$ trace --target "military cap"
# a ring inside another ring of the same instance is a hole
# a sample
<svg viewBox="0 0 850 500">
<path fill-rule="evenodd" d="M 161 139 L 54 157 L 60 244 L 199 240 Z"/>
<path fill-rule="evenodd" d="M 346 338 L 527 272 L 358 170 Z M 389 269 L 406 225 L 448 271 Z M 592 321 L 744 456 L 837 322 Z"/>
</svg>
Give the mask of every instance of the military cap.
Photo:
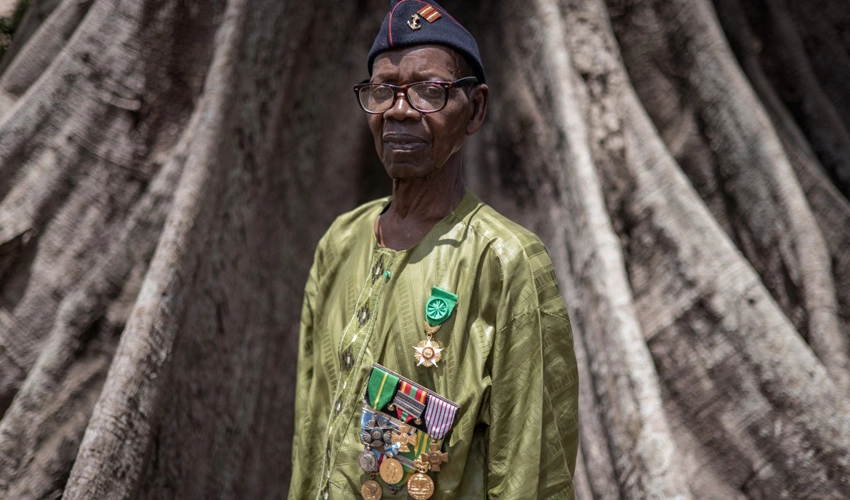
<svg viewBox="0 0 850 500">
<path fill-rule="evenodd" d="M 413 0 L 391 0 L 391 9 L 385 18 L 368 56 L 367 64 L 370 76 L 375 58 L 383 52 L 394 49 L 427 44 L 443 45 L 453 49 L 465 57 L 481 84 L 485 82 L 485 76 L 477 44 L 473 36 L 442 7 L 433 1 Z"/>
</svg>

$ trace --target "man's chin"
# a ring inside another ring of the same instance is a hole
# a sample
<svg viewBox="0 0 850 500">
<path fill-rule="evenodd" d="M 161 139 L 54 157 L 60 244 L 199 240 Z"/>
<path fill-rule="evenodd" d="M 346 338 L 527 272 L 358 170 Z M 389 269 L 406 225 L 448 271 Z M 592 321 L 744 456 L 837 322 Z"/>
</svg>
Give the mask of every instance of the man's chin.
<svg viewBox="0 0 850 500">
<path fill-rule="evenodd" d="M 413 158 L 406 160 L 396 157 L 384 162 L 385 169 L 390 178 L 395 179 L 410 179 L 424 177 L 434 171 L 429 162 L 423 161 L 415 161 Z"/>
</svg>

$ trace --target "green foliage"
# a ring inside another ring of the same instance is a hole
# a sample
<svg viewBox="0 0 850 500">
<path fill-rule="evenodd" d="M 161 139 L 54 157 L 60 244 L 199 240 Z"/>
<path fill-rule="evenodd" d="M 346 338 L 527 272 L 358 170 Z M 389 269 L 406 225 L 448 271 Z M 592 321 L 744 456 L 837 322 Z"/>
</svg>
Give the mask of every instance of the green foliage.
<svg viewBox="0 0 850 500">
<path fill-rule="evenodd" d="M 23 17 L 30 5 L 30 0 L 18 0 L 14 10 L 10 17 L 0 17 L 0 59 L 4 55 L 11 43 L 15 32 L 20 24 Z"/>
</svg>

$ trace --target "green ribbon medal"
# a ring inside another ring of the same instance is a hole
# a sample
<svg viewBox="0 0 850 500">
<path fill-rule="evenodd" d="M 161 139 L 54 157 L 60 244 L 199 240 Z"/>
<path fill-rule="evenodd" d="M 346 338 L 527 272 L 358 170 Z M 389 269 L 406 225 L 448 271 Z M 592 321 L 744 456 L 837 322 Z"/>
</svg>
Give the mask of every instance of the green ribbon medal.
<svg viewBox="0 0 850 500">
<path fill-rule="evenodd" d="M 450 317 L 457 303 L 457 295 L 437 287 L 432 287 L 432 293 L 425 305 L 425 322 L 424 327 L 427 338 L 414 347 L 417 366 L 422 365 L 426 367 L 436 366 L 442 357 L 441 353 L 444 349 L 440 347 L 439 343 L 432 339 L 433 335 L 439 330 L 441 325 Z"/>
<path fill-rule="evenodd" d="M 393 374 L 383 370 L 377 366 L 373 366 L 367 388 L 367 394 L 369 399 L 369 403 L 373 409 L 380 411 L 389 403 L 396 391 L 399 380 L 399 378 Z"/>
<path fill-rule="evenodd" d="M 436 286 L 432 288 L 431 295 L 426 303 L 425 312 L 426 319 L 429 325 L 433 327 L 441 324 L 449 318 L 457 303 L 458 296 Z"/>
</svg>

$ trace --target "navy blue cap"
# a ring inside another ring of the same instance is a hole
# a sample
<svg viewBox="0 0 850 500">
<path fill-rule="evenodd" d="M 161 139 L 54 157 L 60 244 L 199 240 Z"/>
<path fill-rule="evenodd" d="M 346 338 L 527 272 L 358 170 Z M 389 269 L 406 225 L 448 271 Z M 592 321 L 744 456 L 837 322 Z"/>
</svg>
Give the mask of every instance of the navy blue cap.
<svg viewBox="0 0 850 500">
<path fill-rule="evenodd" d="M 418 45 L 433 44 L 447 46 L 457 51 L 468 61 L 480 83 L 485 83 L 485 76 L 477 44 L 473 36 L 442 7 L 433 1 L 413 0 L 391 0 L 391 9 L 385 18 L 368 56 L 367 64 L 370 76 L 375 58 L 384 51 Z"/>
</svg>

